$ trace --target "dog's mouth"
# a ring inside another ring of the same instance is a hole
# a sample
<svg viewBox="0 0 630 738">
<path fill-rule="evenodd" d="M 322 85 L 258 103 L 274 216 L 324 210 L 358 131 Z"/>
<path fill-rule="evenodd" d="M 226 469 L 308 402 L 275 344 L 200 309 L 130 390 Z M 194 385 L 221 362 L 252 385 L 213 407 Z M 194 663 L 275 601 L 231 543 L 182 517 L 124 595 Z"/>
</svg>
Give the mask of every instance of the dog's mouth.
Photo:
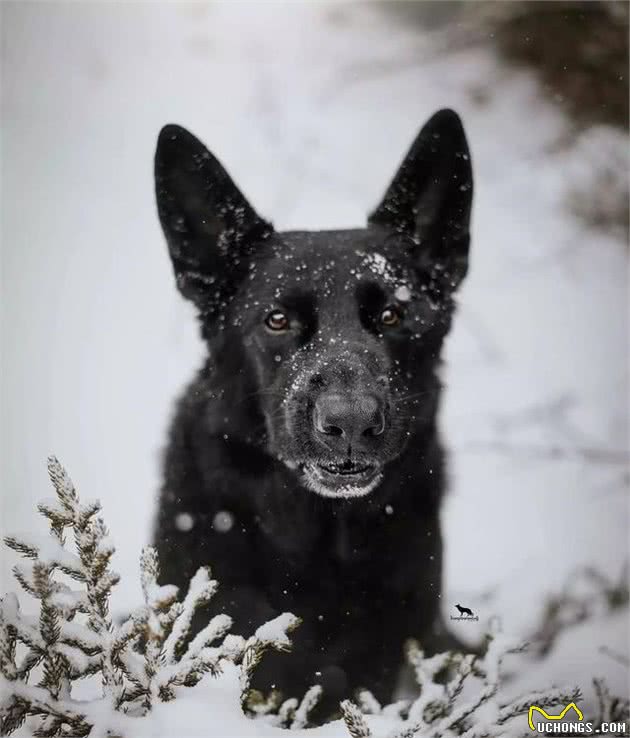
<svg viewBox="0 0 630 738">
<path fill-rule="evenodd" d="M 347 459 L 341 462 L 306 463 L 301 466 L 303 478 L 308 488 L 323 496 L 333 498 L 348 498 L 359 497 L 369 494 L 380 482 L 382 477 L 380 466 Z"/>
</svg>

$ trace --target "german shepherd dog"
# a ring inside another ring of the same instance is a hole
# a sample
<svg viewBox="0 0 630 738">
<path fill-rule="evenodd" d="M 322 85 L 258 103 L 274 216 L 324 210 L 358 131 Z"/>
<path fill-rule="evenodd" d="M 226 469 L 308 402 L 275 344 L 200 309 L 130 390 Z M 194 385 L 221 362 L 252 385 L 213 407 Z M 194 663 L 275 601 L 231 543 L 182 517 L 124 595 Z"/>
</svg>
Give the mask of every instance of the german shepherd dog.
<svg viewBox="0 0 630 738">
<path fill-rule="evenodd" d="M 214 156 L 189 131 L 169 124 L 160 133 L 155 159 L 157 205 L 180 293 L 195 304 L 208 353 L 204 364 L 179 401 L 170 431 L 154 536 L 165 581 L 184 588 L 198 567 L 209 563 L 221 587 L 210 607 L 233 616 L 233 632 L 247 636 L 264 621 L 289 610 L 304 621 L 293 633 L 293 653 L 266 655 L 256 673 L 253 685 L 265 692 L 275 686 L 286 697 L 301 697 L 311 684 L 321 683 L 330 708 L 362 686 L 384 702 L 390 699 L 403 662 L 403 641 L 414 636 L 428 653 L 450 645 L 440 614 L 442 548 L 439 515 L 445 484 L 444 456 L 436 421 L 440 395 L 440 351 L 452 321 L 455 291 L 467 272 L 472 185 L 470 154 L 461 121 L 452 110 L 440 110 L 423 127 L 364 229 L 278 232 L 255 211 Z"/>
</svg>

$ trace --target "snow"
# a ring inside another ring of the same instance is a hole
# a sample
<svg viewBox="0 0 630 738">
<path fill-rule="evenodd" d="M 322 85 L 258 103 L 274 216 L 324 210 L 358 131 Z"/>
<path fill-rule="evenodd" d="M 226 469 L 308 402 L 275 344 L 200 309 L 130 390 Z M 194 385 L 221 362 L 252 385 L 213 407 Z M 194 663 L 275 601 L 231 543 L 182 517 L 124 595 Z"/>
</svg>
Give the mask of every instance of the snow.
<svg viewBox="0 0 630 738">
<path fill-rule="evenodd" d="M 411 291 L 407 285 L 402 285 L 395 289 L 394 295 L 396 299 L 401 302 L 408 302 L 411 298 Z"/>
<path fill-rule="evenodd" d="M 384 255 L 377 252 L 373 252 L 364 256 L 361 263 L 361 267 L 370 271 L 375 275 L 383 280 L 385 284 L 396 284 L 396 273 L 393 266 Z M 361 273 L 357 273 L 355 278 L 359 279 Z"/>
<path fill-rule="evenodd" d="M 545 597 L 557 591 L 586 562 L 615 577 L 628 553 L 627 441 L 627 252 L 619 236 L 590 229 L 571 212 L 603 168 L 627 177 L 627 141 L 607 128 L 587 132 L 563 148 L 567 124 L 560 110 L 544 100 L 532 76 L 509 69 L 487 49 L 446 44 L 438 31 L 400 23 L 377 6 L 306 4 L 288 7 L 271 4 L 136 4 L 4 5 L 2 293 L 2 534 L 31 528 L 36 501 L 49 491 L 44 460 L 53 451 L 69 469 L 80 491 L 100 499 L 117 551 L 113 561 L 123 577 L 114 594 L 114 611 L 127 612 L 141 601 L 137 556 L 149 537 L 162 448 L 174 398 L 201 362 L 202 350 L 190 307 L 177 294 L 153 201 L 151 163 L 157 132 L 172 119 L 195 131 L 219 157 L 259 211 L 281 228 L 328 228 L 360 225 L 382 194 L 420 125 L 440 106 L 460 111 L 469 137 L 476 179 L 471 269 L 460 293 L 460 310 L 447 345 L 442 432 L 451 452 L 451 492 L 444 507 L 445 569 L 444 614 L 449 617 L 458 601 L 480 614 L 480 623 L 448 621 L 460 637 L 474 642 L 496 613 L 509 633 L 525 637 L 540 617 Z M 628 622 L 624 614 L 598 617 L 565 633 L 545 662 L 522 660 L 514 692 L 577 680 L 589 705 L 592 675 L 606 676 L 614 692 L 628 693 L 628 671 L 601 648 L 628 655 Z M 220 680 L 186 691 L 134 728 L 134 736 L 206 735 L 211 724 L 225 736 L 278 735 L 277 728 L 251 722 L 225 707 L 238 701 L 237 675 L 228 669 Z M 1 556 L 2 590 L 8 589 L 15 556 Z M 308 731 L 313 738 L 341 735 L 335 725 Z"/>
<path fill-rule="evenodd" d="M 176 515 L 175 521 L 175 525 L 177 529 L 183 532 L 187 532 L 191 531 L 194 526 L 195 521 L 193 516 L 189 513 L 184 512 Z"/>
<path fill-rule="evenodd" d="M 322 687 L 319 685 L 315 685 L 306 692 L 302 701 L 295 712 L 295 715 L 290 727 L 293 730 L 304 728 L 308 725 L 308 718 L 311 711 L 316 705 L 322 694 Z"/>
<path fill-rule="evenodd" d="M 228 511 L 218 511 L 213 518 L 212 526 L 215 531 L 222 533 L 229 532 L 232 528 L 234 524 L 234 515 Z"/>
<path fill-rule="evenodd" d="M 80 644 L 85 650 L 97 652 L 102 645 L 101 636 L 86 626 L 76 622 L 63 621 L 60 625 L 61 640 L 70 644 Z"/>
<path fill-rule="evenodd" d="M 194 658 L 199 655 L 203 648 L 216 640 L 225 636 L 232 626 L 232 619 L 227 614 L 220 614 L 213 617 L 208 625 L 203 628 L 193 639 L 187 649 L 186 654 L 186 658 Z"/>
<path fill-rule="evenodd" d="M 83 567 L 80 559 L 77 555 L 66 549 L 54 538 L 47 534 L 30 531 L 25 532 L 21 532 L 9 534 L 10 538 L 16 541 L 27 550 L 32 558 L 36 556 L 43 563 L 58 566 L 81 577 L 83 576 Z"/>
<path fill-rule="evenodd" d="M 287 634 L 297 625 L 298 620 L 292 613 L 284 613 L 256 629 L 255 638 L 261 642 L 277 644 L 279 646 L 290 646 L 290 639 Z"/>
</svg>

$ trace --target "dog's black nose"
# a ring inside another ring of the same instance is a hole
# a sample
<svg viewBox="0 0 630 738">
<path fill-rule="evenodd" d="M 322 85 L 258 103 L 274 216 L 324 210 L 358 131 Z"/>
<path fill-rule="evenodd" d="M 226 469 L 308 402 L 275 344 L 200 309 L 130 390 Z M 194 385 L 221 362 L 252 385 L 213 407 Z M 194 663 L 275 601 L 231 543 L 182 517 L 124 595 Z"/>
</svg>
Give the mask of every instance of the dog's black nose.
<svg viewBox="0 0 630 738">
<path fill-rule="evenodd" d="M 313 423 L 316 433 L 326 437 L 325 442 L 329 445 L 336 445 L 336 438 L 351 446 L 360 445 L 366 438 L 373 438 L 382 434 L 385 429 L 385 418 L 382 401 L 374 395 L 366 394 L 359 396 L 334 392 L 327 392 L 320 395 L 315 402 L 313 416 Z"/>
</svg>

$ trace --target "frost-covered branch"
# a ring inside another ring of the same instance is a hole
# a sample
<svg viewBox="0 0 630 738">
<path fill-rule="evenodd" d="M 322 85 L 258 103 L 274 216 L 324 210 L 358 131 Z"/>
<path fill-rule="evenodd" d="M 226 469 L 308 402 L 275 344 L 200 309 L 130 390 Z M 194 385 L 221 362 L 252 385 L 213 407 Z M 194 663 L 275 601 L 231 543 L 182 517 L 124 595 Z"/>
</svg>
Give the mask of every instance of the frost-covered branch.
<svg viewBox="0 0 630 738">
<path fill-rule="evenodd" d="M 419 690 L 418 696 L 410 703 L 401 702 L 382 708 L 372 695 L 364 692 L 359 694 L 359 706 L 347 700 L 341 704 L 344 721 L 352 738 L 370 738 L 372 734 L 365 714 L 393 717 L 399 725 L 391 734 L 391 738 L 454 738 L 459 735 L 468 738 L 504 738 L 522 735 L 523 730 L 510 724 L 513 718 L 526 716 L 531 704 L 551 707 L 577 699 L 579 695 L 577 688 L 565 690 L 548 690 L 520 697 L 506 703 L 500 701 L 500 691 L 503 681 L 502 666 L 506 656 L 523 651 L 526 645 L 503 634 L 496 619 L 492 623 L 484 658 L 447 651 L 427 658 L 414 641 L 407 646 L 407 659 L 413 670 Z"/>
<path fill-rule="evenodd" d="M 340 705 L 342 712 L 343 719 L 345 723 L 351 738 L 372 738 L 372 734 L 363 714 L 359 707 L 349 700 L 344 700 Z"/>
<path fill-rule="evenodd" d="M 195 631 L 198 610 L 210 603 L 219 586 L 206 566 L 197 570 L 183 599 L 175 586 L 160 584 L 158 554 L 150 547 L 143 549 L 140 564 L 143 604 L 119 624 L 109 615 L 109 598 L 119 576 L 109 568 L 115 550 L 96 501 L 82 504 L 68 475 L 54 458 L 49 460 L 49 472 L 57 496 L 37 506 L 50 525 L 48 537 L 32 533 L 8 536 L 5 543 L 23 558 L 14 568 L 15 578 L 22 590 L 37 603 L 34 615 L 9 592 L 0 603 L 0 734 L 8 735 L 26 723 L 34 736 L 89 736 L 93 738 L 130 738 L 141 733 L 136 722 L 158 705 L 175 699 L 180 689 L 197 685 L 206 674 L 218 675 L 227 661 L 233 663 L 240 673 L 240 705 L 245 713 L 277 727 L 300 729 L 310 727 L 323 691 L 318 685 L 308 689 L 302 699 L 285 699 L 275 690 L 265 697 L 251 688 L 253 672 L 267 650 L 289 651 L 291 632 L 300 621 L 288 612 L 263 625 L 248 639 L 228 633 L 233 623 L 227 614 L 217 614 Z M 524 644 L 507 637 L 493 621 L 484 656 L 446 652 L 427 657 L 416 643 L 409 644 L 406 656 L 418 683 L 415 698 L 383 706 L 365 689 L 340 705 L 344 722 L 352 738 L 373 738 L 386 726 L 390 738 L 517 738 L 531 704 L 550 709 L 579 700 L 578 688 L 550 689 L 502 700 L 503 662 L 507 656 L 523 651 Z M 587 569 L 550 606 L 533 646 L 539 655 L 548 651 L 560 630 L 600 610 L 604 612 L 628 605 L 627 572 L 618 580 L 609 580 Z M 611 695 L 603 680 L 594 680 L 599 713 L 594 722 L 628 720 L 628 700 Z M 78 681 L 90 675 L 100 678 L 101 692 L 93 700 L 79 700 L 74 692 Z M 586 585 L 586 595 L 577 589 Z M 240 708 L 235 694 L 234 709 Z"/>
<path fill-rule="evenodd" d="M 545 655 L 550 651 L 559 635 L 566 629 L 579 624 L 599 614 L 614 611 L 627 606 L 630 600 L 629 573 L 628 563 L 626 563 L 617 578 L 609 578 L 593 568 L 587 567 L 578 570 L 570 578 L 560 593 L 549 598 L 546 603 L 541 622 L 531 639 L 534 654 L 540 657 Z"/>
<path fill-rule="evenodd" d="M 119 576 L 109 568 L 115 549 L 101 516 L 99 501 L 81 503 L 72 482 L 56 459 L 50 458 L 47 466 L 57 497 L 40 503 L 37 510 L 49 521 L 49 536 L 41 536 L 31 533 L 6 537 L 5 544 L 26 559 L 14 567 L 15 578 L 21 588 L 38 602 L 38 616 L 25 615 L 15 594 L 7 594 L 0 602 L 0 733 L 7 736 L 28 720 L 34 736 L 133 736 L 133 720 L 149 712 L 156 703 L 173 700 L 179 687 L 193 687 L 207 674 L 218 675 L 225 660 L 241 665 L 244 701 L 253 669 L 268 648 L 289 649 L 288 633 L 300 622 L 288 613 L 262 626 L 249 641 L 228 633 L 233 621 L 225 613 L 215 616 L 195 635 L 190 630 L 196 610 L 210 601 L 219 586 L 204 566 L 193 576 L 186 596 L 179 602 L 177 587 L 159 584 L 158 553 L 148 546 L 142 553 L 140 565 L 144 604 L 119 625 L 114 623 L 109 613 L 109 598 Z M 79 702 L 72 696 L 76 680 L 100 673 L 102 690 L 100 699 Z M 312 690 L 290 715 L 294 724 L 304 724 L 318 695 Z M 66 534 L 70 533 L 74 551 L 66 548 Z M 72 588 L 60 575 L 68 577 L 78 584 Z"/>
<path fill-rule="evenodd" d="M 598 704 L 598 711 L 595 720 L 595 724 L 599 725 L 604 722 L 624 722 L 628 723 L 630 720 L 630 699 L 626 697 L 619 697 L 612 695 L 604 679 L 599 679 L 595 678 L 593 681 Z"/>
<path fill-rule="evenodd" d="M 288 651 L 292 647 L 289 635 L 301 622 L 299 618 L 290 613 L 285 613 L 259 627 L 256 631 L 248 640 L 243 643 L 242 667 L 241 672 L 241 705 L 244 711 L 257 711 L 250 707 L 252 701 L 260 703 L 262 697 L 257 694 L 252 694 L 251 681 L 254 672 L 266 652 L 270 649 L 278 651 Z"/>
<path fill-rule="evenodd" d="M 135 628 L 140 629 L 145 640 L 144 657 L 144 669 L 139 669 L 130 662 L 128 655 L 120 660 L 128 677 L 134 684 L 134 694 L 142 694 L 146 710 L 156 701 L 168 701 L 174 698 L 176 686 L 195 686 L 207 672 L 217 676 L 221 669 L 221 660 L 239 655 L 239 644 L 235 637 L 220 646 L 211 646 L 217 641 L 224 640 L 232 624 L 231 618 L 222 614 L 216 616 L 188 643 L 193 617 L 198 608 L 208 603 L 218 588 L 217 582 L 211 579 L 209 567 L 200 568 L 191 580 L 187 595 L 181 603 L 177 601 L 177 588 L 170 585 L 158 585 L 159 569 L 157 553 L 152 547 L 146 547 L 141 556 L 141 576 L 145 608 L 134 616 L 133 623 L 127 626 L 131 639 Z"/>
</svg>

